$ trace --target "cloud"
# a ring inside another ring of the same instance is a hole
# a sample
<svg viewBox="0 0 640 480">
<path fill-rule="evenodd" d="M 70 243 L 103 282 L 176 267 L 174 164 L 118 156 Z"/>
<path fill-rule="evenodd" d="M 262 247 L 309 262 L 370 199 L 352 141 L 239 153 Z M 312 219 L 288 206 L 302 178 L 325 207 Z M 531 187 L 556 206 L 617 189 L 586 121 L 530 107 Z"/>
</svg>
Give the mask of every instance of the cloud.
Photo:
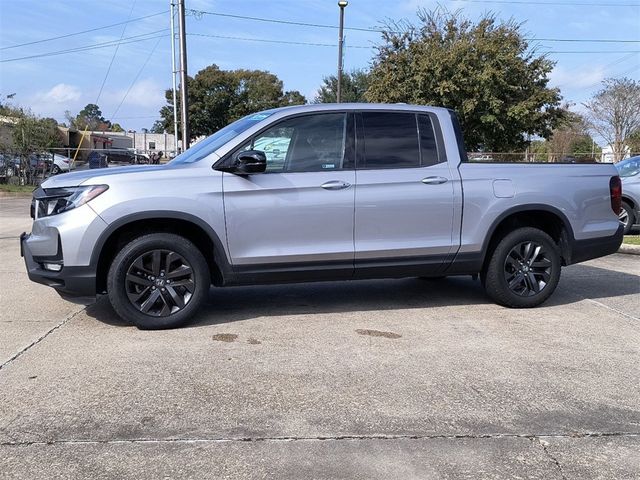
<svg viewBox="0 0 640 480">
<path fill-rule="evenodd" d="M 81 98 L 82 94 L 79 88 L 75 86 L 63 83 L 59 83 L 47 91 L 42 91 L 35 94 L 34 97 L 35 102 L 42 103 L 46 103 L 65 104 L 75 102 Z"/>
<path fill-rule="evenodd" d="M 127 94 L 128 87 L 120 90 L 109 92 L 105 97 L 103 94 L 104 103 L 112 103 L 117 106 L 124 98 L 123 106 L 133 106 L 147 108 L 160 108 L 165 102 L 164 92 L 165 88 L 155 81 L 148 78 L 137 81 Z"/>
<path fill-rule="evenodd" d="M 580 88 L 582 89 L 597 86 L 605 77 L 605 68 L 601 65 L 584 68 L 566 69 L 561 66 L 557 66 L 550 74 L 550 85 L 564 88 Z"/>
</svg>

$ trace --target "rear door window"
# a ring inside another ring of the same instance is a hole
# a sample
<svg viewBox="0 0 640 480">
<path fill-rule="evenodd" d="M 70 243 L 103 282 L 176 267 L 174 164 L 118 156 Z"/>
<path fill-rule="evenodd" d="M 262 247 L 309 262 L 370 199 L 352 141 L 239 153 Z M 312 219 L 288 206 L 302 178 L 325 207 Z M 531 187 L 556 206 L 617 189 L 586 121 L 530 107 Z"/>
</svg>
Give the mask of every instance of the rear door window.
<svg viewBox="0 0 640 480">
<path fill-rule="evenodd" d="M 393 112 L 362 112 L 362 122 L 364 142 L 364 162 L 360 163 L 360 168 L 372 169 L 420 167 L 420 149 L 416 117 L 415 113 Z"/>
</svg>

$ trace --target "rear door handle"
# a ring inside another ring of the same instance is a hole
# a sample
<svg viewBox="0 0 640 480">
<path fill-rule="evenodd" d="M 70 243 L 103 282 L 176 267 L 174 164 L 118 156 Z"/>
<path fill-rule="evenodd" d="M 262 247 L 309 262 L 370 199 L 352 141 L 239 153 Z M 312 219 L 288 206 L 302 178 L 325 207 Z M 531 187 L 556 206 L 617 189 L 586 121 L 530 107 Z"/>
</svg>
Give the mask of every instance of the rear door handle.
<svg viewBox="0 0 640 480">
<path fill-rule="evenodd" d="M 423 179 L 422 178 L 422 183 L 429 185 L 436 185 L 445 183 L 449 180 L 447 178 L 438 176 L 430 176 Z"/>
<path fill-rule="evenodd" d="M 336 180 L 332 181 L 329 181 L 321 185 L 321 188 L 328 190 L 339 190 L 348 188 L 352 185 L 350 183 L 343 181 Z"/>
</svg>

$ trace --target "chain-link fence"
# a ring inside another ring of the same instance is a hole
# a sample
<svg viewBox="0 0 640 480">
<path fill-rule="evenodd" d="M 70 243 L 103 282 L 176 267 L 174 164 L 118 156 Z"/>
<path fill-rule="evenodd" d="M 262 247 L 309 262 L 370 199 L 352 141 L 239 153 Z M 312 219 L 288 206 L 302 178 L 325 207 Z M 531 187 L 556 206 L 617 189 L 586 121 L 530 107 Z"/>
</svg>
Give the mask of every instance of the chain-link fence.
<svg viewBox="0 0 640 480">
<path fill-rule="evenodd" d="M 0 183 L 9 183 L 19 185 L 38 185 L 49 176 L 76 170 L 132 165 L 151 164 L 163 164 L 173 159 L 178 152 L 172 151 L 121 149 L 83 149 L 65 148 L 55 148 L 44 151 L 20 152 L 8 150 L 0 151 Z M 530 152 L 468 152 L 469 162 L 478 163 L 594 163 L 602 161 L 602 155 L 598 153 L 584 153 L 569 155 L 557 153 L 542 153 Z"/>
<path fill-rule="evenodd" d="M 64 148 L 54 148 L 54 149 L 20 152 L 7 149 L 0 152 L 0 183 L 20 185 L 38 185 L 50 176 L 77 170 L 130 165 L 153 164 L 161 164 L 170 161 L 177 153 L 172 151 L 120 149 L 84 149 Z"/>
</svg>

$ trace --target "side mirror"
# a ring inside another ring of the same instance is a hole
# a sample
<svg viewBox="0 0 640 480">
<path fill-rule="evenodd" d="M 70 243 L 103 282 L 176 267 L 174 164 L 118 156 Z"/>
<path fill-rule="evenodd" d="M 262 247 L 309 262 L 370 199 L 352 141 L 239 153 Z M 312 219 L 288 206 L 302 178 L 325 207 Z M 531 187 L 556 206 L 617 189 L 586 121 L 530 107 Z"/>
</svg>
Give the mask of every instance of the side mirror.
<svg viewBox="0 0 640 480">
<path fill-rule="evenodd" d="M 231 169 L 231 173 L 244 174 L 265 173 L 267 160 L 264 152 L 256 150 L 241 151 L 235 156 L 235 160 Z"/>
</svg>

